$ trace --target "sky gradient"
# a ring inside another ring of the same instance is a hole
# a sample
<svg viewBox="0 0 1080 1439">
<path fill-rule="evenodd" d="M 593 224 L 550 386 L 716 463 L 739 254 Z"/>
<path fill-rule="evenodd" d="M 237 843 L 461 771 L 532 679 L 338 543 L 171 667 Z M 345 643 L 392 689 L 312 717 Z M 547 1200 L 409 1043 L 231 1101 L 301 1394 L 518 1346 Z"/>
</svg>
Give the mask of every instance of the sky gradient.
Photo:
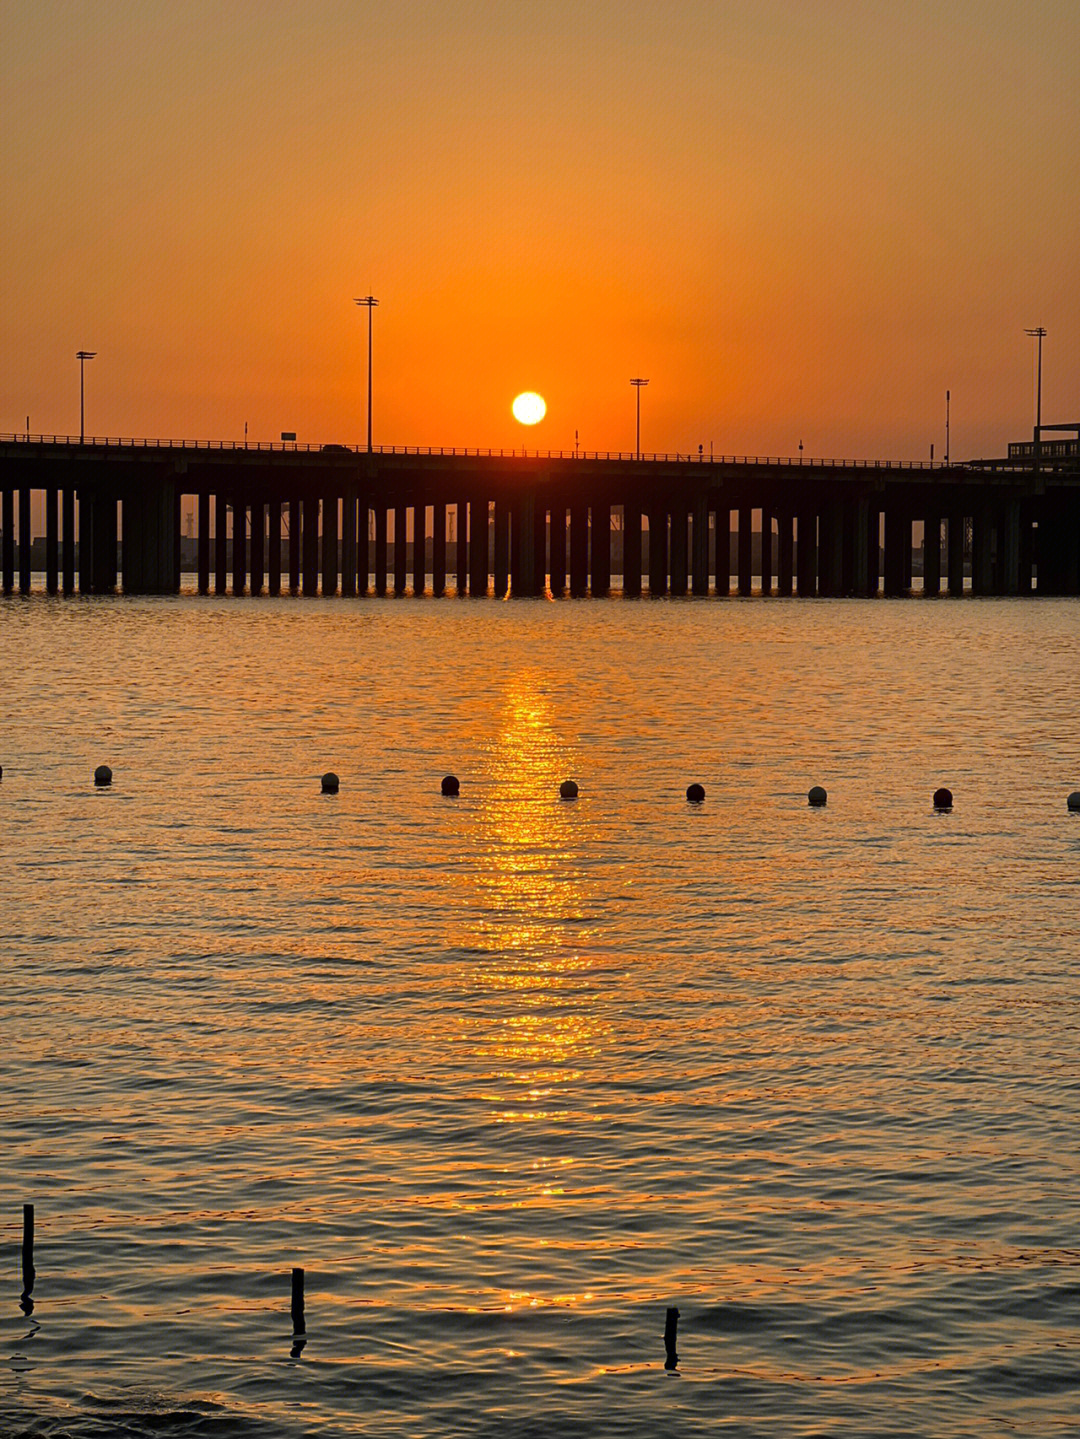
<svg viewBox="0 0 1080 1439">
<path fill-rule="evenodd" d="M 589 0 L 583 3 L 324 0 L 110 0 L 106 3 L 0 0 L 0 147 L 4 218 L 0 430 L 78 433 L 78 348 L 99 352 L 86 371 L 88 433 L 232 440 L 274 440 L 287 429 L 309 443 L 362 441 L 366 434 L 366 319 L 353 297 L 374 293 L 374 443 L 511 447 L 632 449 L 635 375 L 650 379 L 641 397 L 643 450 L 790 455 L 917 459 L 945 452 L 945 390 L 952 390 L 952 457 L 998 454 L 1034 422 L 1034 345 L 1023 330 L 1044 324 L 1043 420 L 1080 420 L 1080 89 L 1080 7 L 1072 0 L 884 4 L 761 0 Z M 527 432 L 510 415 L 511 400 L 527 388 L 547 398 L 547 418 Z"/>
</svg>

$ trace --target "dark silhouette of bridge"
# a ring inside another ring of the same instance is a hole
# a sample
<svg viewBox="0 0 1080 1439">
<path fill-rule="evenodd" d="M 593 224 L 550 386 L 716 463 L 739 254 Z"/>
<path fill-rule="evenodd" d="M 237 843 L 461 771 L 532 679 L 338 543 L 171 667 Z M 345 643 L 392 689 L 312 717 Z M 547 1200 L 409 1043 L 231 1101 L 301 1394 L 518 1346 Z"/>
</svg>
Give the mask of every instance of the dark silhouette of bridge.
<svg viewBox="0 0 1080 1439">
<path fill-rule="evenodd" d="M 914 527 L 922 527 L 922 590 L 930 594 L 1080 594 L 1080 472 L 1076 439 L 1011 446 L 1008 457 L 952 465 L 753 457 L 485 450 L 208 443 L 9 435 L 0 439 L 0 577 L 4 593 L 30 592 L 36 552 L 49 593 L 177 593 L 186 550 L 201 593 L 397 594 L 606 595 L 619 575 L 623 595 L 716 594 L 751 593 L 810 596 L 900 595 L 910 591 L 918 557 Z M 44 514 L 44 546 L 30 533 L 34 495 Z M 186 507 L 194 520 L 189 537 L 181 532 Z"/>
</svg>

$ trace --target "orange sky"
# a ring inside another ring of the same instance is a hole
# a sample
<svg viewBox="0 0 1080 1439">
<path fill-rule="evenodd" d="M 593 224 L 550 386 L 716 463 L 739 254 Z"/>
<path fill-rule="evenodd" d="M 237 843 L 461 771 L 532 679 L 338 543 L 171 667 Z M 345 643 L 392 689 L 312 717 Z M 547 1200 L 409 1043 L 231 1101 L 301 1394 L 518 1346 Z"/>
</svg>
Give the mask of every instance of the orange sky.
<svg viewBox="0 0 1080 1439">
<path fill-rule="evenodd" d="M 635 375 L 651 380 L 642 397 L 642 449 L 793 454 L 910 459 L 945 450 L 945 389 L 952 390 L 952 456 L 999 453 L 1033 423 L 1033 347 L 1024 327 L 1045 325 L 1043 419 L 1080 420 L 1080 90 L 1080 6 L 1073 0 L 957 0 L 886 5 L 852 0 L 576 0 L 379 0 L 0 0 L 0 130 L 5 298 L 0 319 L 0 431 L 78 432 L 78 347 L 99 351 L 86 370 L 88 433 L 234 439 L 274 439 L 285 429 L 310 442 L 356 442 L 366 435 L 366 319 L 352 297 L 375 293 L 375 443 L 567 447 L 632 449 Z M 526 387 L 547 397 L 548 418 L 527 433 L 510 416 L 511 398 Z"/>
</svg>

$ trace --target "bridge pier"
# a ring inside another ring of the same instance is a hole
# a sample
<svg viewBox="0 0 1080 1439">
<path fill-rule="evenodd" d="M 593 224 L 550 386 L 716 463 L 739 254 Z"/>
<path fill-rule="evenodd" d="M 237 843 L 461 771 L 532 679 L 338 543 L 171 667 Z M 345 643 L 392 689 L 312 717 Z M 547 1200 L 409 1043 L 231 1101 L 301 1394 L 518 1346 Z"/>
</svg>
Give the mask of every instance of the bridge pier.
<svg viewBox="0 0 1080 1439">
<path fill-rule="evenodd" d="M 13 489 L 5 488 L 0 497 L 0 528 L 2 528 L 2 540 L 0 540 L 0 585 L 4 594 L 10 595 L 14 589 L 15 555 L 15 497 Z"/>
<path fill-rule="evenodd" d="M 157 486 L 143 485 L 125 494 L 122 501 L 123 533 L 122 555 L 123 563 L 123 591 L 129 594 L 174 594 L 179 587 L 175 566 L 177 517 L 176 491 L 173 485 L 164 482 Z M 116 501 L 107 501 L 106 530 L 111 530 L 112 551 L 115 556 L 116 518 Z M 97 563 L 98 502 L 94 504 L 95 570 Z M 114 558 L 109 589 L 116 585 Z"/>
<path fill-rule="evenodd" d="M 44 497 L 46 540 L 46 592 L 54 596 L 59 590 L 59 555 L 58 540 L 59 518 L 59 496 L 56 488 L 47 488 Z"/>
<path fill-rule="evenodd" d="M 444 596 L 446 588 L 446 553 L 447 507 L 445 502 L 436 502 L 433 507 L 432 526 L 432 595 L 437 598 Z"/>
<path fill-rule="evenodd" d="M 357 562 L 358 542 L 357 533 L 358 507 L 355 486 L 347 485 L 341 503 L 341 569 L 340 590 L 343 597 L 355 597 L 357 593 Z"/>
<path fill-rule="evenodd" d="M 197 505 L 197 593 L 202 596 L 209 594 L 210 552 L 210 495 L 208 491 L 202 491 L 198 494 Z"/>
<path fill-rule="evenodd" d="M 609 503 L 593 504 L 591 508 L 590 548 L 591 558 L 591 594 L 595 597 L 606 597 L 610 590 L 611 568 L 611 507 Z"/>
<path fill-rule="evenodd" d="M 793 591 L 794 569 L 794 520 L 792 514 L 786 511 L 778 511 L 776 518 L 777 522 L 777 556 L 776 589 L 777 595 L 781 597 L 790 597 Z"/>
<path fill-rule="evenodd" d="M 534 497 L 531 501 L 531 550 L 533 558 L 533 577 L 529 593 L 535 597 L 543 596 L 547 587 L 547 566 L 548 514 L 546 500 Z M 528 506 L 524 513 L 528 516 Z"/>
<path fill-rule="evenodd" d="M 245 493 L 239 492 L 234 496 L 233 513 L 233 530 L 232 571 L 233 575 L 232 592 L 234 596 L 241 596 L 245 594 L 247 575 L 247 501 Z"/>
<path fill-rule="evenodd" d="M 489 501 L 485 498 L 481 500 L 474 497 L 469 506 L 469 597 L 480 598 L 486 597 L 488 591 L 489 561 Z"/>
<path fill-rule="evenodd" d="M 622 573 L 624 597 L 638 598 L 642 595 L 643 552 L 642 529 L 642 511 L 639 501 L 627 501 L 622 506 Z"/>
<path fill-rule="evenodd" d="M 413 505 L 413 597 L 422 598 L 426 593 L 427 559 L 427 506 L 421 501 Z"/>
<path fill-rule="evenodd" d="M 839 597 L 843 591 L 843 522 L 842 509 L 838 502 L 829 502 L 823 506 L 819 519 L 820 538 L 819 549 L 819 594 L 824 597 Z"/>
<path fill-rule="evenodd" d="M 251 570 L 250 579 L 250 595 L 259 596 L 263 589 L 265 570 L 265 534 L 266 530 L 265 505 L 253 501 L 250 508 L 250 522 L 251 526 L 250 547 Z"/>
<path fill-rule="evenodd" d="M 773 584 L 773 553 L 772 514 L 770 508 L 762 507 L 761 512 L 760 551 L 760 575 L 762 596 L 771 597 Z"/>
<path fill-rule="evenodd" d="M 510 572 L 510 516 L 508 503 L 505 498 L 497 498 L 494 504 L 493 531 L 493 573 L 494 593 L 496 598 L 505 598 L 509 590 Z"/>
<path fill-rule="evenodd" d="M 923 595 L 936 597 L 940 594 L 941 580 L 941 519 L 937 510 L 924 513 L 923 566 Z"/>
<path fill-rule="evenodd" d="M 31 491 L 29 487 L 22 487 L 19 492 L 19 588 L 21 594 L 29 594 L 31 587 L 31 549 L 32 545 L 31 522 Z"/>
<path fill-rule="evenodd" d="M 752 509 L 744 505 L 737 510 L 737 592 L 739 596 L 749 596 L 753 593 L 752 582 Z"/>
<path fill-rule="evenodd" d="M 885 554 L 884 593 L 886 597 L 897 597 L 903 595 L 909 587 L 905 582 L 907 571 L 910 567 L 911 525 L 910 517 L 896 509 L 891 509 L 885 513 Z"/>
<path fill-rule="evenodd" d="M 667 509 L 659 506 L 651 506 L 648 512 L 649 588 L 650 597 L 662 596 L 667 594 L 668 557 Z"/>
<path fill-rule="evenodd" d="M 989 506 L 984 504 L 979 506 L 972 518 L 972 594 L 983 596 L 993 592 L 993 524 Z"/>
<path fill-rule="evenodd" d="M 816 593 L 817 567 L 817 539 L 816 535 L 817 519 L 815 512 L 808 509 L 800 509 L 796 519 L 797 534 L 796 557 L 796 589 L 799 597 L 813 597 Z"/>
<path fill-rule="evenodd" d="M 324 495 L 322 502 L 322 524 L 321 565 L 322 575 L 321 592 L 324 597 L 336 597 L 338 586 L 338 501 L 335 494 Z"/>
<path fill-rule="evenodd" d="M 670 507 L 669 562 L 669 593 L 673 596 L 685 597 L 688 589 L 689 576 L 688 511 L 682 502 L 677 501 Z"/>
<path fill-rule="evenodd" d="M 268 564 L 267 587 L 268 594 L 273 597 L 280 596 L 282 568 L 281 560 L 282 540 L 282 504 L 280 496 L 276 494 L 270 499 L 268 518 Z"/>
<path fill-rule="evenodd" d="M 65 595 L 71 595 L 75 589 L 76 543 L 76 506 L 74 489 L 69 485 L 62 489 L 62 590 Z"/>
</svg>

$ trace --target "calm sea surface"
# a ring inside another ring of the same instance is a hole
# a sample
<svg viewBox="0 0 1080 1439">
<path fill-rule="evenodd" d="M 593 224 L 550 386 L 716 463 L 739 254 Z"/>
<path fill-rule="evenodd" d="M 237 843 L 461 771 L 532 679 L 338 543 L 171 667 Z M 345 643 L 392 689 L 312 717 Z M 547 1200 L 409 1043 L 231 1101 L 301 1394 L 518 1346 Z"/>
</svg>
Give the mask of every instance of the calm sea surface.
<svg viewBox="0 0 1080 1439">
<path fill-rule="evenodd" d="M 48 600 L 0 601 L 0 952 L 3 980 L 0 1435 L 81 1439 L 528 1436 L 1075 1436 L 1080 1422 L 1080 818 L 1064 802 L 1080 784 L 1076 601 L 898 601 Z M 37 1208 L 33 1313 L 20 1312 L 22 1203 Z M 294 1339 L 289 1271 L 305 1269 L 306 1334 Z M 678 1306 L 678 1368 L 665 1368 L 664 1318 Z M 952 813 L 932 811 L 936 786 L 954 790 Z M 443 800 L 438 781 L 453 771 L 462 796 Z M 811 784 L 828 788 L 827 809 L 807 807 Z M 342 777 L 337 797 L 319 792 L 325 769 Z M 101 762 L 115 770 L 110 791 L 91 784 Z M 581 785 L 576 803 L 557 798 L 564 777 Z"/>
</svg>

